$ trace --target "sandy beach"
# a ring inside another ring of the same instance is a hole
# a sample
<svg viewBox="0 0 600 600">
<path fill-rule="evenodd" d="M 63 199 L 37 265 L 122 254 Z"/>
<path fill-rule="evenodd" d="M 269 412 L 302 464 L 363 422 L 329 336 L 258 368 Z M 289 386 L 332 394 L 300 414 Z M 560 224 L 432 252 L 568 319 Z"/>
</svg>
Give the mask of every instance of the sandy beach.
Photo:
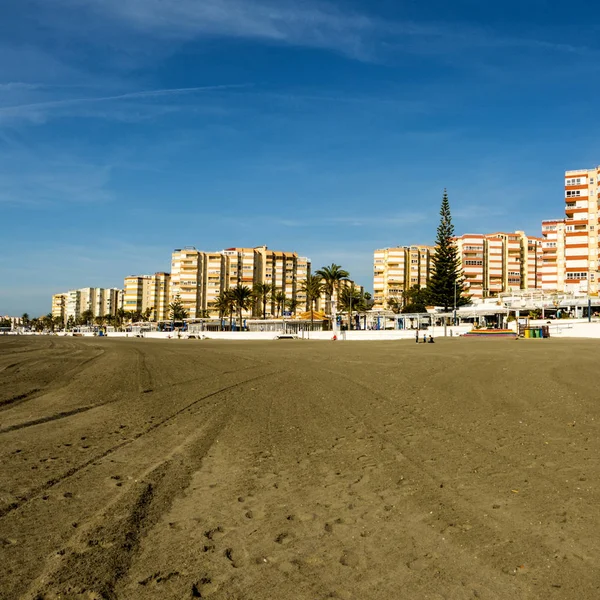
<svg viewBox="0 0 600 600">
<path fill-rule="evenodd" d="M 439 340 L 435 345 L 410 342 L 313 342 L 297 340 L 241 342 L 0 336 L 0 594 L 1 598 L 170 599 L 194 598 L 227 599 L 486 599 L 595 600 L 600 597 L 600 448 L 596 342 L 584 340 Z"/>
</svg>

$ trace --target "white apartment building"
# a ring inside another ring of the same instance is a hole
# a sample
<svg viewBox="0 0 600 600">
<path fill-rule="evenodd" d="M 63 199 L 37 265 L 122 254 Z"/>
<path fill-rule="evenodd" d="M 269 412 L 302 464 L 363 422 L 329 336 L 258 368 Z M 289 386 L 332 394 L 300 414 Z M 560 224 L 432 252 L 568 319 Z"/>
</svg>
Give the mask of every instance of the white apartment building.
<svg viewBox="0 0 600 600">
<path fill-rule="evenodd" d="M 93 317 L 103 317 L 107 315 L 114 316 L 118 309 L 122 307 L 123 297 L 123 291 L 116 288 L 96 288 L 88 287 L 74 290 L 70 290 L 66 293 L 54 295 L 52 299 L 52 307 L 53 315 L 60 316 L 67 320 L 71 317 L 76 320 L 86 311 L 91 311 Z"/>
</svg>

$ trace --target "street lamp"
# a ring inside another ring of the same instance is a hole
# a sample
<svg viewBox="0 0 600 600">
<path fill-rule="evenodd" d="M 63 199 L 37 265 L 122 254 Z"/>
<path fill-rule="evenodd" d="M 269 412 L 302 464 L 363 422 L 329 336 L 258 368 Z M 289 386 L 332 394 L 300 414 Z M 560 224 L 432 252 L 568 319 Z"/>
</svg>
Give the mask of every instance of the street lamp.
<svg viewBox="0 0 600 600">
<path fill-rule="evenodd" d="M 453 325 L 456 326 L 456 320 L 457 300 L 457 281 L 455 278 L 454 285 L 454 304 L 453 321 Z"/>
</svg>

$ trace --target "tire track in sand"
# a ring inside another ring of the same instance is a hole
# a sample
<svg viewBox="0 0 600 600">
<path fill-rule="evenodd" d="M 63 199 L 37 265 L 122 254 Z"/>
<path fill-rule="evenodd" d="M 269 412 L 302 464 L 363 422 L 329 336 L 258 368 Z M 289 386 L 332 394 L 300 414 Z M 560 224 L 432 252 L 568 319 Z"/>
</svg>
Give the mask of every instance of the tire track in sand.
<svg viewBox="0 0 600 600">
<path fill-rule="evenodd" d="M 61 475 L 49 480 L 44 484 L 35 488 L 25 495 L 4 507 L 0 507 L 0 519 L 30 502 L 51 488 L 76 474 L 98 461 L 112 454 L 118 450 L 133 443 L 144 436 L 169 423 L 175 419 L 180 415 L 203 401 L 256 380 L 272 376 L 272 375 L 279 371 L 268 372 L 233 384 L 222 387 L 187 404 L 170 415 L 152 425 L 143 431 L 136 434 L 131 438 L 114 445 L 80 464 L 71 468 Z"/>
</svg>

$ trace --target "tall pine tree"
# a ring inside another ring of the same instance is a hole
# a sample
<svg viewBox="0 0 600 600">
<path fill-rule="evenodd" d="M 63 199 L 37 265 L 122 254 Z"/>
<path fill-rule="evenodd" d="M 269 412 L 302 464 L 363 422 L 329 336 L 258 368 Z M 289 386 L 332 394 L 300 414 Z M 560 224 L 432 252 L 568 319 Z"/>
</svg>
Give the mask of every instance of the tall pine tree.
<svg viewBox="0 0 600 600">
<path fill-rule="evenodd" d="M 468 304 L 470 300 L 466 293 L 458 249 L 454 241 L 454 227 L 452 222 L 448 197 L 445 189 L 440 212 L 441 217 L 437 232 L 435 254 L 432 258 L 432 266 L 430 279 L 428 285 L 429 302 L 436 306 L 442 306 L 446 312 L 454 306 L 456 296 L 456 307 Z"/>
</svg>

